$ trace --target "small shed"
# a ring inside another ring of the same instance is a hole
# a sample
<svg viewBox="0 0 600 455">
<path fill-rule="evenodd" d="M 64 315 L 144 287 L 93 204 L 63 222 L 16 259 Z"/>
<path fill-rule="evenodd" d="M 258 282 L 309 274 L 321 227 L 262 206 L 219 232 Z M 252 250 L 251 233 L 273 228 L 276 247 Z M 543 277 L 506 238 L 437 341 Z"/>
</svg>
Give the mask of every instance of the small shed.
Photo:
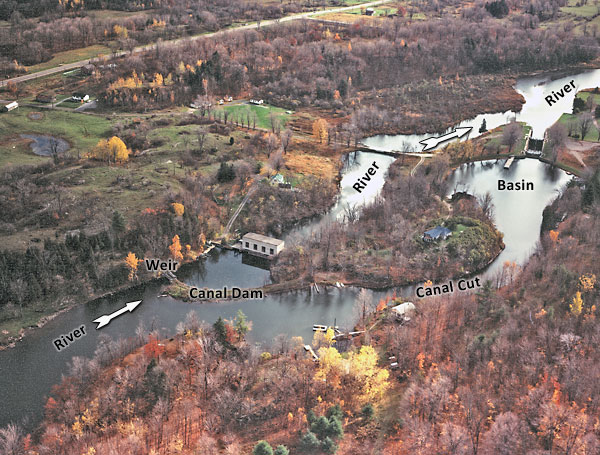
<svg viewBox="0 0 600 455">
<path fill-rule="evenodd" d="M 14 101 L 3 106 L 2 111 L 4 112 L 8 112 L 16 109 L 19 107 L 18 102 Z"/>
<path fill-rule="evenodd" d="M 241 239 L 241 250 L 258 256 L 270 258 L 277 256 L 284 248 L 284 241 L 279 239 L 273 238 L 255 233 L 248 233 Z"/>
<path fill-rule="evenodd" d="M 395 315 L 398 319 L 409 320 L 416 310 L 415 305 L 411 302 L 406 302 L 395 306 L 390 309 Z"/>
<path fill-rule="evenodd" d="M 429 242 L 448 239 L 447 238 L 452 235 L 452 230 L 442 226 L 438 226 L 425 232 L 422 237 L 424 241 Z"/>
<path fill-rule="evenodd" d="M 56 101 L 56 94 L 53 92 L 45 92 L 38 94 L 36 97 L 36 101 L 43 103 L 52 103 Z"/>
</svg>

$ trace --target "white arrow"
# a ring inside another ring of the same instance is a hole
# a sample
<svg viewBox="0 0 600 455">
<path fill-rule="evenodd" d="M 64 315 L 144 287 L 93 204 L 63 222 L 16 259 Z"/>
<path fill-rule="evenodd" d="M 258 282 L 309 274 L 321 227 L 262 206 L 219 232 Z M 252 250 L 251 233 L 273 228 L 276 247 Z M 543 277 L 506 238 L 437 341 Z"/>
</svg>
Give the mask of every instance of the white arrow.
<svg viewBox="0 0 600 455">
<path fill-rule="evenodd" d="M 131 312 L 143 301 L 139 300 L 141 301 L 136 301 L 128 303 L 122 308 L 113 313 L 106 315 L 101 316 L 93 321 L 94 323 L 98 323 L 97 330 L 109 324 L 111 320 L 127 312 L 127 311 Z"/>
<path fill-rule="evenodd" d="M 429 150 L 435 149 L 438 145 L 444 142 L 454 138 L 460 138 L 466 135 L 471 131 L 472 127 L 458 127 L 453 131 L 444 135 L 437 137 L 431 137 L 423 140 L 418 143 L 424 145 L 423 152 Z"/>
</svg>

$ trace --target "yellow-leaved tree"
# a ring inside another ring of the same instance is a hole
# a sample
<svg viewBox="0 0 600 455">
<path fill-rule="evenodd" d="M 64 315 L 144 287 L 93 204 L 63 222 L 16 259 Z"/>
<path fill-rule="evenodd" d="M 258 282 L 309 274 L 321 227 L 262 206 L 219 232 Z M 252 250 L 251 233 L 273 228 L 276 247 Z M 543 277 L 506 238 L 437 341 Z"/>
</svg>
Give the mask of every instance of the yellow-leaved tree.
<svg viewBox="0 0 600 455">
<path fill-rule="evenodd" d="M 344 365 L 344 360 L 338 350 L 333 347 L 323 347 L 318 350 L 319 360 L 319 367 L 315 375 L 315 380 L 323 380 L 335 390 L 340 387 L 341 377 L 345 370 Z"/>
<path fill-rule="evenodd" d="M 331 327 L 329 327 L 326 331 L 324 335 L 324 337 L 328 344 L 331 345 L 334 343 L 335 343 L 335 333 L 333 328 Z"/>
<path fill-rule="evenodd" d="M 91 156 L 96 159 L 110 163 L 123 162 L 127 161 L 131 152 L 120 138 L 114 136 L 107 140 L 100 140 L 96 146 L 92 151 Z"/>
<path fill-rule="evenodd" d="M 575 316 L 579 316 L 582 312 L 583 308 L 583 302 L 580 291 L 577 291 L 570 305 L 570 309 L 571 313 Z"/>
<path fill-rule="evenodd" d="M 314 121 L 312 126 L 313 130 L 313 134 L 317 140 L 318 139 L 320 143 L 327 141 L 328 135 L 328 125 L 325 119 L 319 119 Z"/>
<path fill-rule="evenodd" d="M 184 205 L 180 203 L 174 202 L 176 203 L 172 203 L 172 206 L 174 211 L 177 216 L 183 216 L 185 209 Z"/>
<path fill-rule="evenodd" d="M 350 359 L 350 369 L 352 374 L 362 386 L 362 393 L 359 397 L 359 401 L 363 404 L 370 403 L 376 403 L 381 400 L 385 392 L 389 386 L 388 377 L 389 379 L 389 370 L 378 367 L 378 354 L 372 346 L 362 346 L 359 352 L 351 354 Z"/>
<path fill-rule="evenodd" d="M 129 281 L 133 281 L 137 274 L 138 265 L 140 261 L 133 252 L 129 252 L 126 258 L 125 257 L 125 262 L 129 270 L 129 278 L 128 276 Z"/>
</svg>

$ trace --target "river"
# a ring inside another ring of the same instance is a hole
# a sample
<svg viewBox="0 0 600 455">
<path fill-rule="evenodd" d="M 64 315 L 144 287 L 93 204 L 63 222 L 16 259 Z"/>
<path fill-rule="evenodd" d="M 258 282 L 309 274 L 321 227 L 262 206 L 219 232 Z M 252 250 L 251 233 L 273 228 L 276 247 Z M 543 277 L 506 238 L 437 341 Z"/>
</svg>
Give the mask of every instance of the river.
<svg viewBox="0 0 600 455">
<path fill-rule="evenodd" d="M 254 325 L 248 337 L 253 342 L 269 343 L 276 335 L 301 336 L 307 341 L 311 339 L 313 323 L 330 324 L 336 320 L 341 327 L 349 326 L 354 319 L 353 308 L 358 288 L 322 289 L 321 293 L 297 292 L 268 296 L 263 300 L 202 304 L 184 303 L 168 297 L 158 298 L 160 285 L 148 285 L 142 292 L 132 292 L 115 298 L 77 306 L 29 334 L 13 348 L 0 352 L 0 428 L 11 422 L 26 422 L 29 429 L 40 421 L 43 407 L 53 385 L 59 382 L 73 356 L 93 356 L 100 333 L 116 337 L 133 336 L 138 324 L 161 329 L 164 334 L 172 334 L 178 322 L 183 320 L 188 312 L 195 311 L 201 319 L 212 324 L 219 316 L 232 319 L 241 308 Z M 507 260 L 522 263 L 538 241 L 542 210 L 568 179 L 567 175 L 536 160 L 527 159 L 515 162 L 509 171 L 504 171 L 500 163 L 464 165 L 452 175 L 452 183 L 479 193 L 491 191 L 495 207 L 495 222 L 505 235 L 506 249 L 485 273 L 492 274 Z M 320 219 L 291 231 L 285 240 L 301 239 L 324 222 L 343 216 L 345 206 L 366 204 L 377 196 L 384 182 L 383 176 L 393 159 L 384 155 L 359 152 L 349 156 L 343 170 L 339 200 L 329 213 Z M 241 257 L 234 252 L 216 250 L 207 259 L 179 276 L 187 284 L 211 288 L 226 286 L 254 287 L 270 282 L 268 271 L 242 263 Z M 541 95 L 574 79 L 579 88 L 594 86 L 592 81 L 600 81 L 600 69 L 551 82 L 543 77 L 518 80 L 516 87 L 527 101 L 518 118 L 540 128 L 550 126 L 573 101 L 564 100 L 565 106 L 544 110 Z M 143 302 L 133 313 L 116 319 L 100 331 L 94 330 L 93 319 L 122 307 L 125 302 L 142 298 Z M 364 140 L 367 145 L 383 150 L 398 150 L 404 141 L 415 144 L 425 136 L 380 136 Z M 510 175 L 510 179 L 524 178 L 535 183 L 534 192 L 498 192 L 494 186 L 500 175 Z M 52 340 L 82 325 L 86 325 L 87 335 L 60 352 L 55 351 Z M 365 173 L 374 160 L 381 170 L 363 193 L 358 193 L 351 187 L 358 176 Z M 485 117 L 489 128 L 505 123 L 507 114 L 483 114 L 462 124 L 475 125 L 474 134 Z M 412 288 L 399 289 L 399 294 L 411 296 Z M 380 298 L 386 292 L 371 292 L 374 299 Z"/>
</svg>

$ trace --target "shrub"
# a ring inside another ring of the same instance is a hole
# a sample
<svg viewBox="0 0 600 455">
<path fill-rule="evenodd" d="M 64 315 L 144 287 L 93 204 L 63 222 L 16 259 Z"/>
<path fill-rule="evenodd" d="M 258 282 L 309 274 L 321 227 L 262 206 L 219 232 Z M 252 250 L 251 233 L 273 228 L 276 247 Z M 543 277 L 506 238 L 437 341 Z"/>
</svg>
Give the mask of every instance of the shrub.
<svg viewBox="0 0 600 455">
<path fill-rule="evenodd" d="M 274 452 L 274 455 L 289 455 L 289 451 L 286 446 L 282 445 L 278 445 Z"/>
<path fill-rule="evenodd" d="M 317 451 L 320 447 L 320 443 L 314 433 L 308 431 L 301 437 L 299 447 L 302 452 L 309 453 L 313 453 Z"/>
<path fill-rule="evenodd" d="M 252 453 L 254 455 L 273 455 L 273 450 L 269 443 L 267 441 L 261 440 L 255 446 Z"/>
</svg>

